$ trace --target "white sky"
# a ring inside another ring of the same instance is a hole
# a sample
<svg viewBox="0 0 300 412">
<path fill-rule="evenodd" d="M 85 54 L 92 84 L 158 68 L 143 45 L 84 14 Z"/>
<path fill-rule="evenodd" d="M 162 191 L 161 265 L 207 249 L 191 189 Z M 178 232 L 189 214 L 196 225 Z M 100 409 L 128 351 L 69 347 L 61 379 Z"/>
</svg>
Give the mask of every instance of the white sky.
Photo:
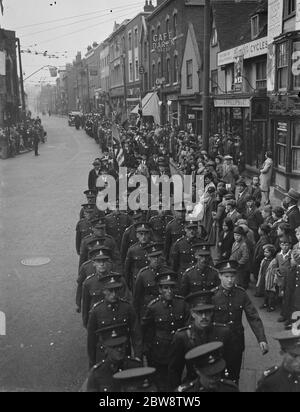
<svg viewBox="0 0 300 412">
<path fill-rule="evenodd" d="M 95 41 L 99 43 L 107 37 L 112 31 L 114 21 L 120 22 L 127 18 L 132 18 L 143 9 L 146 0 L 56 0 L 56 4 L 50 5 L 55 2 L 51 0 L 3 0 L 4 10 L 4 16 L 0 16 L 0 26 L 5 29 L 16 31 L 16 35 L 20 38 L 22 49 L 31 49 L 33 54 L 22 53 L 23 71 L 26 77 L 44 65 L 63 66 L 68 62 L 72 62 L 77 52 L 81 50 L 83 57 L 87 47 Z M 49 70 L 45 69 L 28 80 L 27 86 L 43 81 L 50 81 Z M 59 59 L 33 55 L 35 51 L 59 55 Z M 67 51 L 67 57 L 61 56 Z M 57 20 L 50 23 L 45 23 L 53 20 Z"/>
</svg>

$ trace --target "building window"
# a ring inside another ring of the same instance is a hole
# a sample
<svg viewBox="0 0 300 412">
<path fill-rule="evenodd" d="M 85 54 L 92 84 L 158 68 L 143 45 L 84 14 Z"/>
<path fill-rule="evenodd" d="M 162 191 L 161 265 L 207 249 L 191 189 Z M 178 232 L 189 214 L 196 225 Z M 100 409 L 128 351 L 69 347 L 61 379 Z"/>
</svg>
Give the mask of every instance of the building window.
<svg viewBox="0 0 300 412">
<path fill-rule="evenodd" d="M 134 31 L 134 47 L 137 48 L 138 46 L 138 31 L 137 27 Z"/>
<path fill-rule="evenodd" d="M 173 25 L 174 37 L 178 36 L 177 35 L 177 31 L 178 17 L 177 13 L 176 12 L 173 17 Z"/>
<path fill-rule="evenodd" d="M 171 83 L 171 79 L 170 66 L 170 58 L 167 59 L 166 75 L 166 83 L 169 84 Z"/>
<path fill-rule="evenodd" d="M 170 24 L 169 17 L 166 21 L 166 33 L 169 34 L 170 28 Z"/>
<path fill-rule="evenodd" d="M 251 38 L 254 39 L 259 35 L 259 15 L 256 15 L 251 18 Z"/>
<path fill-rule="evenodd" d="M 211 73 L 211 91 L 214 95 L 218 94 L 218 70 L 213 70 Z"/>
<path fill-rule="evenodd" d="M 158 69 L 157 74 L 158 78 L 162 76 L 161 71 L 161 63 L 159 60 L 158 65 Z"/>
<path fill-rule="evenodd" d="M 298 57 L 300 53 L 300 41 L 297 41 L 293 43 L 293 53 L 298 53 L 294 55 L 298 56 L 296 61 L 298 62 L 297 64 L 294 60 L 293 58 L 292 76 L 292 80 L 293 90 L 300 90 L 300 64 L 298 58 L 300 57 Z M 294 68 L 294 64 L 298 66 Z M 294 71 L 295 73 L 295 74 L 293 73 Z"/>
<path fill-rule="evenodd" d="M 155 31 L 156 30 L 152 29 L 152 49 L 154 49 L 155 35 Z"/>
<path fill-rule="evenodd" d="M 179 71 L 178 73 L 178 57 L 176 54 L 174 57 L 174 83 L 178 83 L 179 80 L 178 75 Z"/>
<path fill-rule="evenodd" d="M 292 145 L 292 172 L 300 173 L 300 122 L 295 122 L 293 126 Z"/>
<path fill-rule="evenodd" d="M 218 43 L 217 30 L 214 26 L 212 29 L 211 40 L 211 45 L 212 47 L 217 46 Z"/>
<path fill-rule="evenodd" d="M 296 9 L 296 0 L 284 0 L 284 19 L 290 18 L 291 17 L 295 15 Z"/>
<path fill-rule="evenodd" d="M 278 45 L 277 62 L 277 86 L 279 90 L 286 90 L 288 85 L 288 42 L 284 42 Z"/>
<path fill-rule="evenodd" d="M 186 63 L 187 81 L 187 87 L 188 89 L 192 89 L 193 87 L 193 60 L 188 60 Z"/>
<path fill-rule="evenodd" d="M 139 80 L 139 63 L 137 59 L 135 62 L 135 80 Z"/>
<path fill-rule="evenodd" d="M 128 35 L 128 50 L 132 50 L 132 36 L 131 31 Z"/>
<path fill-rule="evenodd" d="M 152 86 L 155 87 L 156 81 L 156 68 L 154 62 L 152 65 Z"/>
<path fill-rule="evenodd" d="M 288 123 L 279 121 L 275 123 L 276 130 L 275 131 L 276 138 L 277 156 L 277 166 L 280 168 L 286 168 L 286 149 L 288 138 Z"/>
<path fill-rule="evenodd" d="M 267 62 L 265 61 L 261 62 L 256 63 L 256 89 L 266 89 L 267 87 Z"/>
<path fill-rule="evenodd" d="M 129 81 L 132 82 L 133 80 L 133 65 L 131 61 L 129 64 Z"/>
</svg>

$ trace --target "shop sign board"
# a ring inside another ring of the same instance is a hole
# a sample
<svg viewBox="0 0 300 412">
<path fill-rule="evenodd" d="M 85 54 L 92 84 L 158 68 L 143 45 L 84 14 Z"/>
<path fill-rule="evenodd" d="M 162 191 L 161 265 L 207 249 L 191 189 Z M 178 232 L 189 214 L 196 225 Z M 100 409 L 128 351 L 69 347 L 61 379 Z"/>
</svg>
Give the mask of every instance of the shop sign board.
<svg viewBox="0 0 300 412">
<path fill-rule="evenodd" d="M 175 41 L 173 37 L 171 30 L 170 32 L 166 33 L 167 32 L 160 34 L 155 34 L 152 39 L 152 49 L 154 52 L 158 52 L 169 51 L 171 47 L 171 46 L 175 46 Z"/>
<path fill-rule="evenodd" d="M 238 99 L 215 99 L 214 104 L 215 107 L 241 107 L 249 108 L 250 106 L 250 99 L 244 99 L 240 98 Z"/>
<path fill-rule="evenodd" d="M 242 56 L 244 60 L 256 57 L 262 55 L 267 54 L 268 50 L 268 39 L 269 38 L 265 37 L 242 45 L 223 52 L 218 53 L 218 66 L 222 66 L 233 63 L 237 57 Z"/>
</svg>

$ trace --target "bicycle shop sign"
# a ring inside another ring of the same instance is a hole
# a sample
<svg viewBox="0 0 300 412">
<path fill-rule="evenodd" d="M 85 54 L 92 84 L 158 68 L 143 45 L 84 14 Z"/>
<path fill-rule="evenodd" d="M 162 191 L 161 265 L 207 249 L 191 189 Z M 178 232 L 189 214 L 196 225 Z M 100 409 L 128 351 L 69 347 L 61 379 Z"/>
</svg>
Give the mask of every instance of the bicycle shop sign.
<svg viewBox="0 0 300 412">
<path fill-rule="evenodd" d="M 166 51 L 170 50 L 171 46 L 175 46 L 175 41 L 172 35 L 172 31 L 167 33 L 157 34 L 153 35 L 152 42 L 152 50 L 158 52 Z"/>
</svg>

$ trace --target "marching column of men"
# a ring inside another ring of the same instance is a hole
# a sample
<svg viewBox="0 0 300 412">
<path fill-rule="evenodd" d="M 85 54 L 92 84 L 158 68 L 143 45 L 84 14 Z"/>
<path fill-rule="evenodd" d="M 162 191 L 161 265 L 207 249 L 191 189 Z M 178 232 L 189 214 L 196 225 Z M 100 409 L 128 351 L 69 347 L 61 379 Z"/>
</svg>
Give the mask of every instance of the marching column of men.
<svg viewBox="0 0 300 412">
<path fill-rule="evenodd" d="M 97 190 L 86 190 L 87 203 L 83 204 L 76 230 L 75 246 L 79 257 L 79 266 L 76 296 L 76 309 L 82 316 L 83 325 L 87 332 L 87 349 L 90 372 L 82 390 L 96 392 L 132 391 L 227 392 L 237 392 L 245 344 L 244 329 L 242 317 L 244 313 L 258 341 L 262 354 L 269 352 L 263 324 L 256 309 L 245 290 L 236 285 L 238 273 L 236 261 L 226 261 L 214 265 L 206 232 L 197 222 L 188 220 L 184 209 L 178 210 L 172 205 L 172 212 L 165 213 L 139 210 L 134 212 L 120 211 L 118 203 L 114 209 L 101 212 L 96 207 Z M 286 359 L 280 371 L 268 371 L 260 383 L 258 390 L 263 391 L 272 386 L 270 381 L 295 375 L 291 371 L 296 368 L 291 359 L 295 353 L 299 355 L 300 338 L 290 334 L 277 339 L 289 343 L 285 345 Z M 299 388 L 294 380 L 292 386 Z"/>
</svg>

